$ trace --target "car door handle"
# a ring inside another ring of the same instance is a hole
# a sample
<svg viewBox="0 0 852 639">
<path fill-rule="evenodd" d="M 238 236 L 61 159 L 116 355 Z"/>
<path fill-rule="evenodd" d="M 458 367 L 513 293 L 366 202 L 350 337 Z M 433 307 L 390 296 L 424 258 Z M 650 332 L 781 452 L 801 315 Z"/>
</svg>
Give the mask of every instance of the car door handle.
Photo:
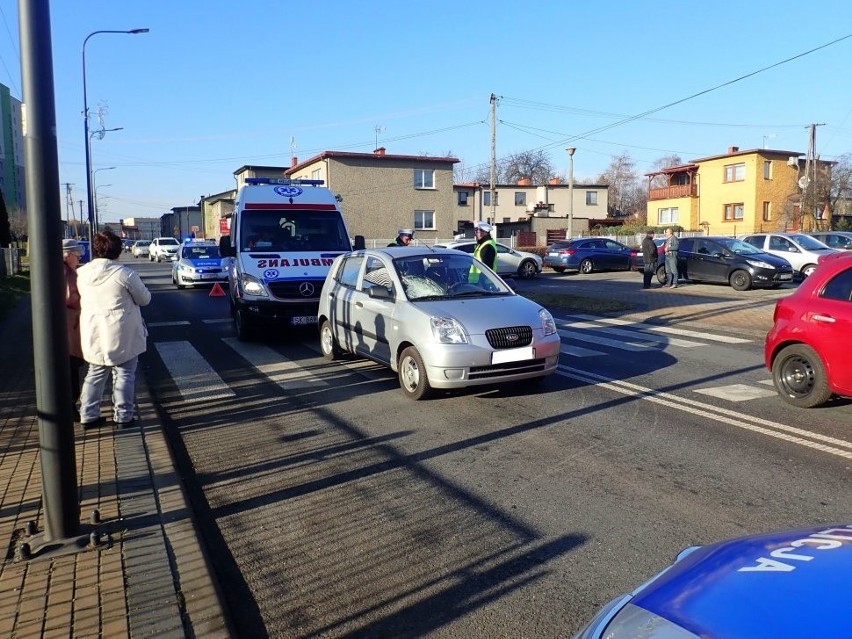
<svg viewBox="0 0 852 639">
<path fill-rule="evenodd" d="M 812 315 L 812 319 L 817 322 L 827 323 L 831 324 L 837 322 L 832 316 L 817 314 Z"/>
<path fill-rule="evenodd" d="M 363 306 L 364 306 L 362 302 L 359 301 L 355 303 L 355 306 L 359 308 L 363 308 Z"/>
</svg>

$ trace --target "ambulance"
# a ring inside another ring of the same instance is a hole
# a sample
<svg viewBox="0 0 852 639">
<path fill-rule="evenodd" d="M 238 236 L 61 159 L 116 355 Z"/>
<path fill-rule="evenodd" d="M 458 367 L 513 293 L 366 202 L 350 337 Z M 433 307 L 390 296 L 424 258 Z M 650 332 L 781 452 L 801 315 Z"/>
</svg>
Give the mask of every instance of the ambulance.
<svg viewBox="0 0 852 639">
<path fill-rule="evenodd" d="M 323 283 L 335 257 L 354 248 L 363 248 L 364 238 L 358 235 L 353 246 L 335 195 L 323 185 L 323 180 L 300 180 L 265 178 L 248 178 L 237 194 L 229 235 L 220 238 L 220 254 L 227 260 L 230 308 L 238 339 L 247 340 L 289 327 L 316 324 L 319 298 Z"/>
</svg>

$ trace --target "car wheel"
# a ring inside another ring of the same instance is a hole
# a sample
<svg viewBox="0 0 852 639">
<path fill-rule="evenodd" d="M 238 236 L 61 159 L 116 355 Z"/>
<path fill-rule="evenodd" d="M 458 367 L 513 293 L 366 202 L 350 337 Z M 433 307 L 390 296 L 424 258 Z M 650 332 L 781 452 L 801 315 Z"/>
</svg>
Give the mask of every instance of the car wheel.
<svg viewBox="0 0 852 639">
<path fill-rule="evenodd" d="M 530 279 L 536 276 L 537 268 L 534 262 L 530 260 L 526 260 L 521 263 L 518 269 L 518 276 L 522 279 Z"/>
<path fill-rule="evenodd" d="M 818 354 L 810 347 L 804 344 L 793 344 L 782 349 L 775 358 L 772 368 L 774 384 L 782 398 L 788 403 L 801 408 L 811 408 L 824 403 L 831 397 L 832 393 L 828 386 L 828 382 L 824 366 Z"/>
<path fill-rule="evenodd" d="M 329 320 L 325 320 L 320 329 L 320 344 L 323 357 L 327 360 L 332 361 L 340 358 L 342 352 L 339 346 L 336 338 L 333 333 L 331 324 Z"/>
<path fill-rule="evenodd" d="M 246 309 L 236 309 L 234 316 L 234 321 L 236 336 L 239 341 L 250 341 L 252 337 L 252 329 L 251 322 Z"/>
<path fill-rule="evenodd" d="M 431 387 L 429 383 L 426 371 L 425 366 L 419 353 L 415 347 L 407 347 L 401 354 L 398 367 L 398 373 L 400 385 L 403 392 L 408 399 L 418 400 L 426 398 L 431 392 Z"/>
<path fill-rule="evenodd" d="M 729 280 L 732 288 L 737 291 L 746 291 L 752 288 L 752 277 L 746 270 L 736 270 L 731 275 Z"/>
<path fill-rule="evenodd" d="M 818 266 L 815 264 L 809 264 L 804 266 L 801 270 L 801 275 L 805 278 L 809 277 L 814 271 Z"/>
<path fill-rule="evenodd" d="M 558 273 L 563 273 L 566 269 L 563 267 L 557 267 L 555 266 L 551 268 Z"/>
<path fill-rule="evenodd" d="M 667 278 L 666 273 L 665 266 L 661 265 L 657 268 L 655 275 L 657 280 L 660 285 L 665 285 Z"/>
<path fill-rule="evenodd" d="M 591 274 L 594 270 L 594 265 L 590 259 L 585 259 L 580 262 L 579 271 L 584 274 Z"/>
</svg>

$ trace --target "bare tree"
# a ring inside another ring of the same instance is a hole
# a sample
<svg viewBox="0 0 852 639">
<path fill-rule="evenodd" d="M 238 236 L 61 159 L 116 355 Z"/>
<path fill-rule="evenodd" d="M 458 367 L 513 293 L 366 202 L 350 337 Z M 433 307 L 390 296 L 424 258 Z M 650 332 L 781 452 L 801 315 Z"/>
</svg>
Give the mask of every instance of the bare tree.
<svg viewBox="0 0 852 639">
<path fill-rule="evenodd" d="M 644 208 L 642 204 L 643 192 L 633 160 L 628 151 L 623 151 L 622 153 L 614 157 L 604 172 L 599 175 L 597 179 L 600 183 L 608 185 L 609 215 L 618 216 L 634 214 Z"/>
<path fill-rule="evenodd" d="M 650 172 L 660 171 L 670 167 L 682 165 L 683 161 L 679 155 L 675 154 L 670 154 L 659 158 L 652 163 Z M 668 182 L 665 176 L 658 175 L 651 179 L 651 187 L 656 188 L 668 186 Z"/>
<path fill-rule="evenodd" d="M 837 158 L 836 162 L 831 168 L 831 174 L 828 187 L 827 199 L 830 211 L 835 214 L 837 213 L 840 205 L 852 197 L 852 154 L 846 153 Z"/>
<path fill-rule="evenodd" d="M 526 151 L 510 155 L 497 161 L 496 172 L 497 182 L 501 184 L 514 184 L 520 179 L 525 178 L 529 179 L 533 185 L 542 185 L 547 184 L 548 180 L 554 176 L 554 168 L 550 157 L 542 150 L 536 151 Z M 474 180 L 483 184 L 490 184 L 490 164 L 483 164 L 476 167 L 474 173 Z"/>
<path fill-rule="evenodd" d="M 9 225 L 12 239 L 17 242 L 22 241 L 27 237 L 28 230 L 27 217 L 26 212 L 18 206 L 10 211 L 9 216 Z"/>
</svg>

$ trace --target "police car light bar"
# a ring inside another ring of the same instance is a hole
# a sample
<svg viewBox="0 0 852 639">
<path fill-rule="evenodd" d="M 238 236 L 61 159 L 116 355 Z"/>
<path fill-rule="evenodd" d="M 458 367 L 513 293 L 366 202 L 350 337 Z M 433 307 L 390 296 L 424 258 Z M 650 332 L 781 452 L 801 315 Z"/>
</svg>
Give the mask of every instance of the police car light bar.
<svg viewBox="0 0 852 639">
<path fill-rule="evenodd" d="M 324 180 L 302 179 L 274 178 L 254 177 L 254 178 L 245 178 L 245 184 L 252 184 L 256 185 L 261 184 L 269 184 L 292 185 L 307 185 L 320 186 L 324 184 Z"/>
</svg>

